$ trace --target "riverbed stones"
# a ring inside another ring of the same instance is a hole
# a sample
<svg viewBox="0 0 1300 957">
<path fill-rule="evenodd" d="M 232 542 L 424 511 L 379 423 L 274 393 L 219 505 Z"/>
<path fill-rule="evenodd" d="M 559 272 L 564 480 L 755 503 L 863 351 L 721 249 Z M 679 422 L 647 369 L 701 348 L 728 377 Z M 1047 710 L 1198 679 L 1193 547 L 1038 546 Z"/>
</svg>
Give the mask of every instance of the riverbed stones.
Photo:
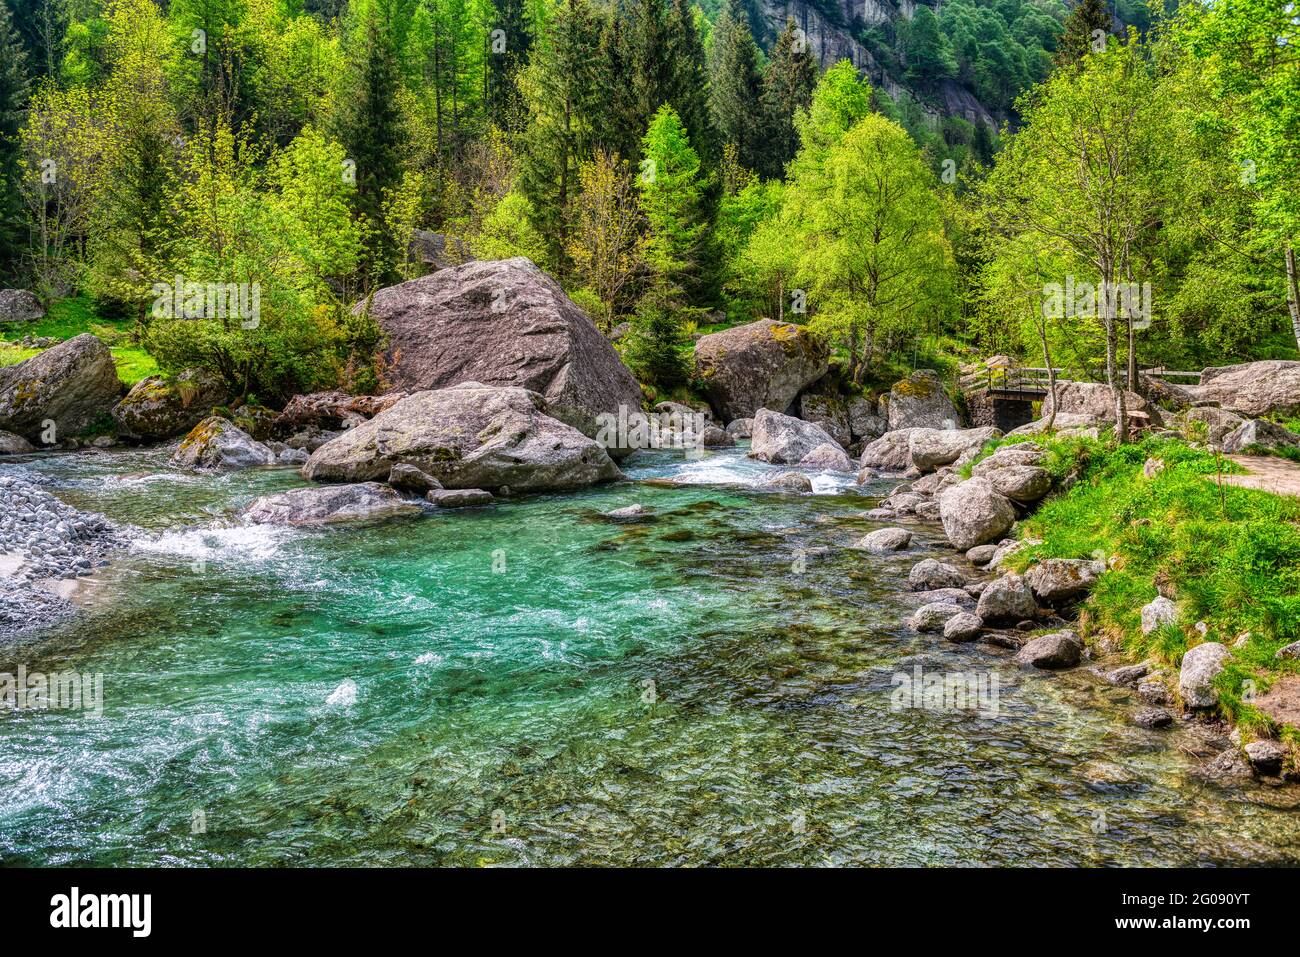
<svg viewBox="0 0 1300 957">
<path fill-rule="evenodd" d="M 1015 511 L 1009 499 L 1002 495 L 985 479 L 973 478 L 945 490 L 939 498 L 941 520 L 947 537 L 954 547 L 962 551 L 1000 539 L 1015 522 Z"/>
<path fill-rule="evenodd" d="M 396 464 L 412 464 L 439 481 L 447 489 L 497 489 L 503 486 L 523 490 L 578 488 L 623 477 L 621 472 L 603 447 L 574 428 L 546 414 L 547 403 L 540 394 L 523 389 L 491 387 L 471 383 L 451 388 L 415 393 L 364 423 L 349 429 L 315 451 L 302 471 L 311 480 L 348 482 L 384 480 Z"/>
<path fill-rule="evenodd" d="M 930 370 L 918 370 L 910 376 L 894 384 L 888 397 L 887 408 L 888 428 L 892 431 L 910 428 L 923 428 L 941 430 L 953 430 L 961 427 L 961 418 L 936 373 Z"/>
<path fill-rule="evenodd" d="M 247 521 L 256 524 L 295 526 L 323 525 L 347 522 L 377 521 L 405 515 L 418 515 L 421 510 L 417 503 L 404 498 L 388 485 L 372 482 L 354 484 L 306 487 L 261 497 L 249 504 L 240 515 Z"/>
<path fill-rule="evenodd" d="M 27 289 L 0 289 L 0 323 L 32 322 L 45 316 L 45 311 L 36 295 Z"/>
<path fill-rule="evenodd" d="M 203 370 L 191 369 L 182 372 L 170 380 L 162 376 L 151 376 L 137 382 L 122 400 L 113 407 L 111 414 L 121 436 L 140 441 L 158 441 L 185 434 L 211 413 L 213 408 L 228 401 L 230 397 L 229 390 L 219 377 Z"/>
<path fill-rule="evenodd" d="M 702 336 L 695 345 L 695 369 L 697 377 L 702 380 L 710 404 L 724 421 L 756 416 L 759 408 L 786 412 L 791 407 L 799 393 L 824 375 L 828 367 L 828 354 L 824 345 L 803 326 L 764 319 Z"/>
<path fill-rule="evenodd" d="M 872 532 L 868 534 L 854 544 L 853 548 L 867 551 L 874 554 L 886 554 L 906 549 L 911 542 L 912 534 L 909 530 L 896 527 L 886 527 Z"/>
<path fill-rule="evenodd" d="M 1144 662 L 1132 665 L 1118 667 L 1105 673 L 1104 677 L 1110 683 L 1123 686 L 1128 685 L 1136 686 L 1139 681 L 1151 672 L 1151 664 L 1148 660 Z"/>
<path fill-rule="evenodd" d="M 486 490 L 474 488 L 440 489 L 429 491 L 425 497 L 429 502 L 440 508 L 454 508 L 479 507 L 492 504 L 495 499 L 494 495 Z"/>
<path fill-rule="evenodd" d="M 949 618 L 943 628 L 943 634 L 946 639 L 953 642 L 965 642 L 974 640 L 979 634 L 983 627 L 983 623 L 977 614 L 963 612 Z"/>
<path fill-rule="evenodd" d="M 732 420 L 726 427 L 726 432 L 735 439 L 738 440 L 751 438 L 753 430 L 753 417 Z"/>
<path fill-rule="evenodd" d="M 1205 642 L 1190 649 L 1184 654 L 1179 676 L 1179 692 L 1185 706 L 1191 709 L 1205 709 L 1214 707 L 1218 702 L 1218 692 L 1213 686 L 1213 681 L 1231 658 L 1231 651 L 1219 642 Z"/>
<path fill-rule="evenodd" d="M 977 566 L 987 565 L 991 561 L 998 551 L 998 546 L 993 544 L 976 545 L 966 551 L 966 558 Z"/>
<path fill-rule="evenodd" d="M 1104 569 L 1102 563 L 1090 560 L 1053 558 L 1042 560 L 1025 572 L 1025 580 L 1038 600 L 1050 606 L 1079 599 L 1094 587 Z"/>
<path fill-rule="evenodd" d="M 537 393 L 545 399 L 545 413 L 592 439 L 602 435 L 601 415 L 618 422 L 620 407 L 629 414 L 641 411 L 641 389 L 608 340 L 553 279 L 526 258 L 518 257 L 504 260 L 470 262 L 377 291 L 369 304 L 370 313 L 385 334 L 386 376 L 395 391 L 431 392 L 470 382 L 498 388 L 516 388 Z M 611 432 L 606 434 L 611 455 L 620 456 L 633 450 L 619 447 Z"/>
<path fill-rule="evenodd" d="M 910 590 L 923 591 L 941 588 L 963 588 L 968 579 L 964 572 L 952 565 L 935 559 L 926 558 L 911 569 L 908 581 Z"/>
<path fill-rule="evenodd" d="M 1037 617 L 1039 610 L 1031 589 L 1020 575 L 1009 573 L 989 583 L 979 596 L 976 612 L 987 624 L 1017 622 Z"/>
<path fill-rule="evenodd" d="M 1281 775 L 1284 763 L 1289 754 L 1288 749 L 1279 741 L 1268 739 L 1249 742 L 1244 748 L 1246 758 L 1254 772 L 1263 776 L 1276 777 Z"/>
<path fill-rule="evenodd" d="M 1074 667 L 1081 661 L 1083 647 L 1078 635 L 1071 631 L 1063 630 L 1033 638 L 1024 645 L 1016 655 L 1016 661 L 1021 664 L 1041 669 L 1053 670 Z"/>
<path fill-rule="evenodd" d="M 865 446 L 859 461 L 860 467 L 889 472 L 902 472 L 911 467 L 910 437 L 913 429 L 902 429 L 885 433 Z"/>
<path fill-rule="evenodd" d="M 836 445 L 829 443 L 823 443 L 815 448 L 797 463 L 800 468 L 823 471 L 848 472 L 853 471 L 853 464 L 843 449 Z"/>
<path fill-rule="evenodd" d="M 1154 673 L 1138 681 L 1136 688 L 1139 697 L 1151 704 L 1163 705 L 1169 702 L 1169 692 L 1164 673 Z"/>
<path fill-rule="evenodd" d="M 648 521 L 653 517 L 653 512 L 641 504 L 637 503 L 603 513 L 605 518 L 617 523 L 638 523 Z"/>
<path fill-rule="evenodd" d="M 1216 402 L 1223 408 L 1235 411 L 1245 416 L 1255 417 L 1272 414 L 1292 415 L 1300 412 L 1300 361 L 1288 360 L 1266 360 L 1227 366 L 1206 368 L 1202 372 L 1200 385 L 1188 389 L 1200 400 Z"/>
<path fill-rule="evenodd" d="M 173 466 L 198 471 L 230 472 L 247 468 L 274 465 L 278 457 L 268 446 L 254 439 L 227 419 L 217 416 L 209 416 L 195 426 L 180 443 L 170 461 Z"/>
<path fill-rule="evenodd" d="M 757 411 L 754 420 L 749 456 L 768 463 L 796 465 L 816 449 L 823 445 L 839 448 L 838 444 L 818 425 L 763 408 Z"/>
<path fill-rule="evenodd" d="M 1159 596 L 1142 608 L 1140 614 L 1142 635 L 1148 635 L 1164 625 L 1172 625 L 1176 623 L 1178 612 L 1174 602 L 1163 596 Z"/>
<path fill-rule="evenodd" d="M 1134 714 L 1134 722 L 1139 726 L 1151 729 L 1157 729 L 1166 728 L 1172 725 L 1174 719 L 1172 714 L 1164 708 L 1153 707 L 1141 709 Z"/>
<path fill-rule="evenodd" d="M 102 341 L 90 333 L 83 333 L 12 366 L 0 368 L 0 429 L 19 435 L 35 444 L 42 445 L 60 442 L 107 418 L 122 392 L 110 350 Z"/>
<path fill-rule="evenodd" d="M 924 605 L 917 609 L 907 620 L 906 624 L 915 631 L 922 632 L 942 632 L 948 621 L 964 613 L 963 607 L 954 603 L 940 602 L 933 602 Z"/>
<path fill-rule="evenodd" d="M 975 457 L 987 442 L 1003 435 L 999 429 L 986 427 L 969 429 L 951 429 L 915 428 L 910 432 L 908 440 L 911 463 L 923 471 L 930 471 L 946 465 L 963 465 Z"/>
</svg>

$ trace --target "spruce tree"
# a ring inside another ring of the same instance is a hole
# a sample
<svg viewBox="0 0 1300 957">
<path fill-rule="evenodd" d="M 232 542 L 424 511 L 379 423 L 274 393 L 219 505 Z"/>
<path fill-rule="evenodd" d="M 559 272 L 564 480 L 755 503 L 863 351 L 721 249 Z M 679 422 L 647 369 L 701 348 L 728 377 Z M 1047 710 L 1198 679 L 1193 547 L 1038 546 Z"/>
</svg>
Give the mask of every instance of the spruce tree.
<svg viewBox="0 0 1300 957">
<path fill-rule="evenodd" d="M 375 230 L 375 242 L 369 246 L 368 271 L 380 281 L 392 279 L 399 259 L 406 251 L 396 249 L 384 216 L 385 199 L 401 180 L 405 130 L 398 100 L 402 82 L 392 31 L 384 21 L 377 4 L 368 4 L 363 14 L 366 20 L 360 25 L 359 42 L 349 58 L 340 111 L 335 123 L 334 135 L 344 146 L 355 174 L 357 209 Z"/>
<path fill-rule="evenodd" d="M 806 37 L 790 17 L 779 36 L 764 75 L 761 99 L 764 116 L 765 142 L 760 152 L 761 159 L 758 171 L 769 178 L 782 176 L 786 165 L 795 155 L 799 146 L 799 137 L 793 121 L 798 110 L 807 110 L 817 81 L 817 66 Z"/>
<path fill-rule="evenodd" d="M 23 247 L 23 221 L 20 197 L 20 156 L 19 133 L 23 125 L 28 96 L 28 86 L 25 55 L 6 6 L 0 2 L 0 274 L 9 279 L 16 276 Z"/>
<path fill-rule="evenodd" d="M 940 29 L 937 18 L 929 7 L 918 5 L 914 16 L 907 26 L 905 49 L 907 64 L 907 77 L 924 89 L 933 89 L 944 80 L 953 78 L 957 72 L 955 56 L 950 42 Z"/>
<path fill-rule="evenodd" d="M 1063 31 L 1058 40 L 1053 62 L 1056 67 L 1070 67 L 1076 64 L 1086 55 L 1094 50 L 1094 30 L 1109 35 L 1112 29 L 1112 16 L 1106 0 L 1081 0 L 1065 19 Z"/>
<path fill-rule="evenodd" d="M 734 144 L 741 164 L 751 170 L 759 168 L 762 143 L 762 116 L 759 103 L 760 82 L 758 70 L 758 50 L 741 0 L 729 0 L 714 28 L 709 61 L 709 103 L 713 124 L 723 145 Z"/>
<path fill-rule="evenodd" d="M 490 47 L 488 89 L 488 104 L 497 124 L 505 129 L 516 131 L 522 129 L 526 116 L 525 108 L 518 84 L 519 75 L 527 64 L 533 41 L 531 27 L 526 14 L 524 0 L 495 0 L 496 16 L 492 24 L 492 31 L 500 30 L 502 34 L 489 36 Z M 492 46 L 499 41 L 503 49 Z"/>
</svg>

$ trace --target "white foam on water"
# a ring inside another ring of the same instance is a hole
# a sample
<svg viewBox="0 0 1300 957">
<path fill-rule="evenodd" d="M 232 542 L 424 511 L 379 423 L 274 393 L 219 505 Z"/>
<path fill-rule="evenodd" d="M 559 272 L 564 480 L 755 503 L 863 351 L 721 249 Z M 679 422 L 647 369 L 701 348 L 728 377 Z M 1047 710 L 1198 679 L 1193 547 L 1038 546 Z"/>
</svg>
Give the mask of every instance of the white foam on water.
<svg viewBox="0 0 1300 957">
<path fill-rule="evenodd" d="M 344 680 L 326 699 L 325 704 L 332 707 L 350 707 L 356 704 L 358 693 L 358 687 L 353 679 Z"/>
<path fill-rule="evenodd" d="M 264 561 L 279 555 L 281 544 L 291 530 L 279 527 L 264 525 L 201 528 L 162 533 L 154 537 L 136 539 L 131 544 L 138 552 L 169 555 L 189 559 L 215 562 L 238 561 Z"/>
<path fill-rule="evenodd" d="M 440 664 L 445 660 L 443 655 L 433 652 L 427 652 L 417 657 L 414 661 L 414 665 L 436 665 Z"/>
</svg>

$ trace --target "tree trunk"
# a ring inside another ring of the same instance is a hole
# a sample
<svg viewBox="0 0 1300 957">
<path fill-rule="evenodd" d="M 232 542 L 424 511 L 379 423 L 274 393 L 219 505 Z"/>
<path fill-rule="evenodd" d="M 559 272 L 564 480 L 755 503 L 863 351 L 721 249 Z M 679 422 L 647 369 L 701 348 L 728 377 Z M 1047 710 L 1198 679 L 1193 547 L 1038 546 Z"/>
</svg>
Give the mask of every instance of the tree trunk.
<svg viewBox="0 0 1300 957">
<path fill-rule="evenodd" d="M 1300 349 L 1300 283 L 1297 278 L 1296 255 L 1293 247 L 1287 247 L 1285 253 L 1287 277 L 1287 288 L 1288 302 L 1294 336 Z"/>
</svg>

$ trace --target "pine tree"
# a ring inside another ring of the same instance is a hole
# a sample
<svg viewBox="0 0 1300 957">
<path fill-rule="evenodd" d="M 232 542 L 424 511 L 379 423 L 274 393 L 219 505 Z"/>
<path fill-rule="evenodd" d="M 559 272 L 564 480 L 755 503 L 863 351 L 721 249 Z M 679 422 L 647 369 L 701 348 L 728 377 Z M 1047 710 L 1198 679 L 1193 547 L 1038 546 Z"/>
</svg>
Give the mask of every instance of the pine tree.
<svg viewBox="0 0 1300 957">
<path fill-rule="evenodd" d="M 368 271 L 379 280 L 392 278 L 399 258 L 406 251 L 397 249 L 385 226 L 384 205 L 388 195 L 399 183 L 402 173 L 401 157 L 406 135 L 399 103 L 401 84 L 398 55 L 393 36 L 376 4 L 370 4 L 365 10 L 358 43 L 351 55 L 339 114 L 335 123 L 334 136 L 343 144 L 355 175 L 357 209 L 375 230 L 375 242 L 369 249 Z"/>
<path fill-rule="evenodd" d="M 708 104 L 708 73 L 705 53 L 693 5 L 687 0 L 673 0 L 667 16 L 667 57 L 671 65 L 669 73 L 670 84 L 665 101 L 677 112 L 683 123 L 693 146 L 706 166 L 711 166 L 720 155 Z"/>
<path fill-rule="evenodd" d="M 547 244 L 548 259 L 555 264 L 564 264 L 571 201 L 578 187 L 578 166 L 592 156 L 598 139 L 594 121 L 600 116 L 598 105 L 605 92 L 600 88 L 599 49 L 599 26 L 586 0 L 569 0 L 555 11 L 542 40 L 535 46 L 525 82 L 529 103 L 529 124 L 520 147 L 518 186 L 528 202 L 531 225 Z"/>
<path fill-rule="evenodd" d="M 1112 16 L 1106 0 L 1081 0 L 1065 19 L 1063 31 L 1058 40 L 1053 62 L 1058 68 L 1073 66 L 1089 53 L 1095 50 L 1098 37 L 1094 31 L 1099 31 L 1108 36 L 1112 28 Z"/>
<path fill-rule="evenodd" d="M 950 42 L 940 29 L 937 18 L 929 7 L 918 5 L 914 16 L 907 26 L 905 49 L 907 62 L 907 75 L 909 79 L 924 88 L 932 89 L 944 80 L 954 77 L 957 71 L 955 56 Z"/>
<path fill-rule="evenodd" d="M 0 2 L 0 276 L 12 278 L 17 274 L 23 244 L 23 219 L 19 185 L 21 173 L 19 167 L 20 152 L 19 133 L 24 121 L 28 92 L 25 55 L 5 5 Z"/>
<path fill-rule="evenodd" d="M 709 102 L 712 119 L 722 144 L 734 144 L 740 161 L 747 169 L 758 169 L 762 142 L 762 116 L 759 103 L 760 81 L 758 71 L 758 53 L 743 5 L 742 0 L 729 0 L 714 28 L 709 61 Z"/>
<path fill-rule="evenodd" d="M 764 116 L 764 131 L 766 140 L 760 152 L 761 160 L 758 172 L 769 178 L 782 176 L 786 165 L 795 155 L 799 146 L 799 137 L 793 121 L 797 112 L 808 109 L 817 80 L 817 65 L 804 34 L 790 17 L 779 36 L 764 76 L 761 100 Z"/>
<path fill-rule="evenodd" d="M 521 130 L 526 117 L 526 111 L 518 83 L 520 74 L 527 64 L 533 44 L 532 28 L 526 14 L 524 0 L 495 0 L 496 15 L 492 23 L 492 31 L 501 30 L 501 34 L 490 35 L 490 50 L 488 88 L 488 105 L 498 125 L 505 129 L 516 131 Z"/>
</svg>

